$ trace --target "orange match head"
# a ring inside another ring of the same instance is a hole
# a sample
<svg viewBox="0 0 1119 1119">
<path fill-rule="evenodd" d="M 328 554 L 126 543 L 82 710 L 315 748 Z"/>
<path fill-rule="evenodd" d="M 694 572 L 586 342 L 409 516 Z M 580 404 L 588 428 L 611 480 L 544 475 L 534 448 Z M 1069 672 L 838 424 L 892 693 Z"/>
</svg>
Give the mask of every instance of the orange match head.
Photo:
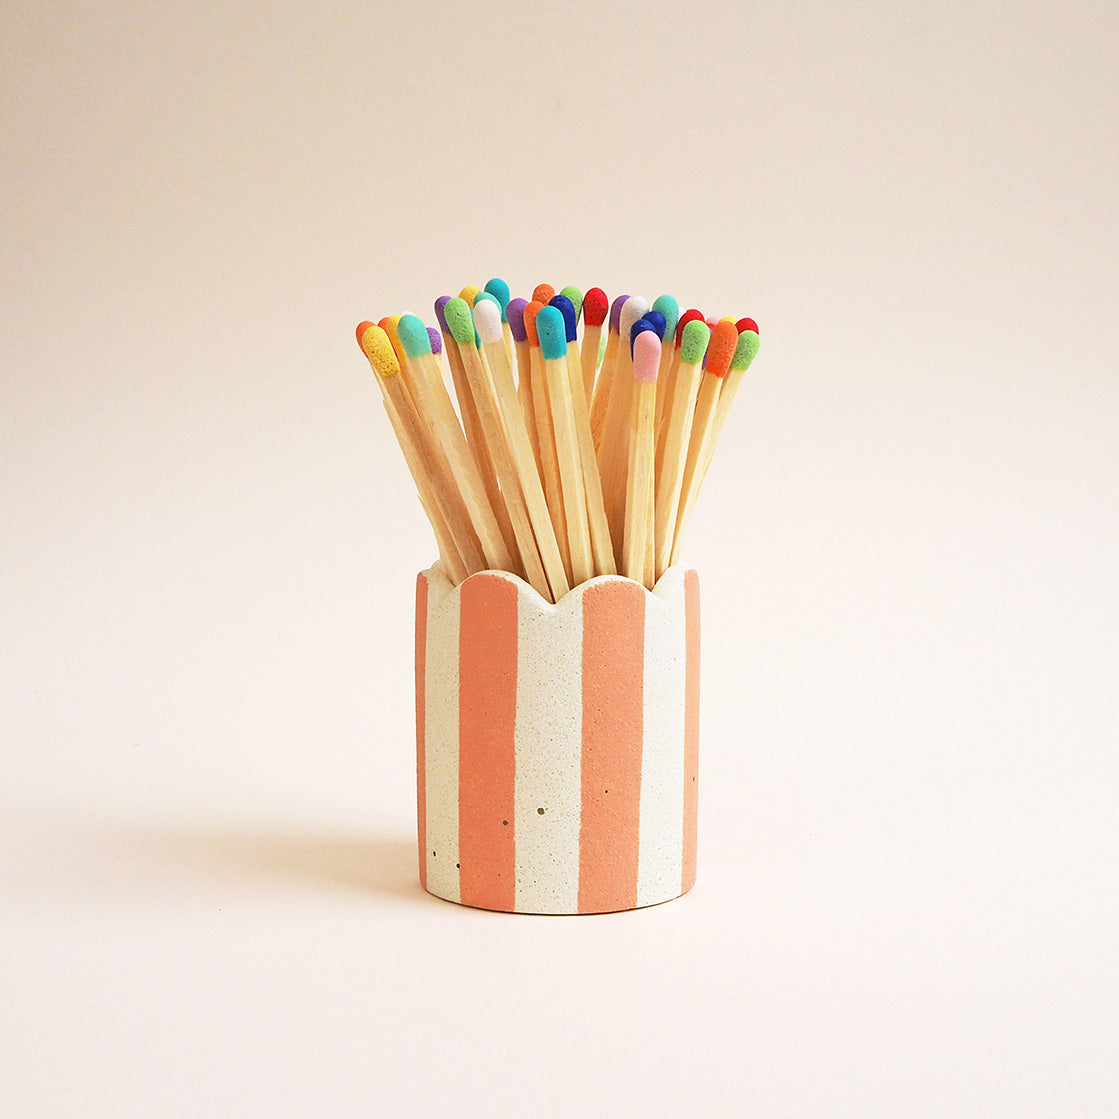
<svg viewBox="0 0 1119 1119">
<path fill-rule="evenodd" d="M 537 285 L 533 292 L 533 301 L 541 303 L 543 305 L 547 305 L 556 294 L 554 287 L 546 283 L 542 283 Z"/>
<path fill-rule="evenodd" d="M 721 320 L 713 325 L 707 353 L 706 371 L 720 377 L 724 377 L 728 371 L 738 342 L 738 332 L 733 320 Z"/>
<path fill-rule="evenodd" d="M 531 347 L 539 347 L 539 339 L 536 327 L 536 319 L 538 314 L 546 304 L 535 299 L 526 305 L 524 312 L 524 324 L 528 342 Z"/>
</svg>

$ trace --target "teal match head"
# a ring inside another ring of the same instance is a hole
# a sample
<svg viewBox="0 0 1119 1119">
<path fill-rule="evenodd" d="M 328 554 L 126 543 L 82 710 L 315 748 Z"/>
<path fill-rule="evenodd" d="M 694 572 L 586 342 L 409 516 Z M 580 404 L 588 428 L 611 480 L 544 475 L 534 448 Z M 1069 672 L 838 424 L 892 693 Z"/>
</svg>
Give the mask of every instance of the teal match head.
<svg viewBox="0 0 1119 1119">
<path fill-rule="evenodd" d="M 403 314 L 397 325 L 397 331 L 400 342 L 409 358 L 415 358 L 433 352 L 427 326 L 415 314 Z"/>
<path fill-rule="evenodd" d="M 676 327 L 680 314 L 679 303 L 673 296 L 665 294 L 660 296 L 654 301 L 652 309 L 663 314 L 666 326 L 662 339 L 667 338 L 671 342 L 675 336 Z"/>
<path fill-rule="evenodd" d="M 455 341 L 461 344 L 472 344 L 477 345 L 477 337 L 470 305 L 462 297 L 457 297 L 448 300 L 443 309 L 448 329 Z"/>
<path fill-rule="evenodd" d="M 758 352 L 760 341 L 758 333 L 754 330 L 746 329 L 739 333 L 738 340 L 730 365 L 731 370 L 739 370 L 744 371 L 748 368 Z"/>
<path fill-rule="evenodd" d="M 582 292 L 576 287 L 570 285 L 565 287 L 557 294 L 565 297 L 571 301 L 575 311 L 576 319 L 578 319 L 581 313 L 583 297 Z"/>
<path fill-rule="evenodd" d="M 706 351 L 711 332 L 705 321 L 701 319 L 690 320 L 685 326 L 681 338 L 680 363 L 686 365 L 696 365 L 701 362 Z"/>
<path fill-rule="evenodd" d="M 502 320 L 506 322 L 506 309 L 511 297 L 510 286 L 502 279 L 495 277 L 487 282 L 484 290 L 491 295 L 498 301 L 502 314 Z"/>
<path fill-rule="evenodd" d="M 542 355 L 545 360 L 555 360 L 565 358 L 567 351 L 567 332 L 563 314 L 559 308 L 550 305 L 541 308 L 536 317 L 535 323 Z"/>
<path fill-rule="evenodd" d="M 481 291 L 476 296 L 473 302 L 473 307 L 476 308 L 480 302 L 487 301 L 496 305 L 500 314 L 502 311 L 501 303 L 493 294 L 485 291 Z"/>
</svg>

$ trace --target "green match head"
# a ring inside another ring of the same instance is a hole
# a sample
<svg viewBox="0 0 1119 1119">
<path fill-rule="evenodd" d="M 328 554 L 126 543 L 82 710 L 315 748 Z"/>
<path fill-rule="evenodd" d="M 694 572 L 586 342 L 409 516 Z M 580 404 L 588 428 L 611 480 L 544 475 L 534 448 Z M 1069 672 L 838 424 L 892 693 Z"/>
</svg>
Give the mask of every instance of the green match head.
<svg viewBox="0 0 1119 1119">
<path fill-rule="evenodd" d="M 581 291 L 576 287 L 572 286 L 565 286 L 558 294 L 566 297 L 572 302 L 577 321 L 581 313 L 583 296 Z"/>
<path fill-rule="evenodd" d="M 760 341 L 758 333 L 754 330 L 746 329 L 739 334 L 735 351 L 732 357 L 730 366 L 731 370 L 738 370 L 745 371 L 749 366 L 758 352 Z"/>
<path fill-rule="evenodd" d="M 690 320 L 685 326 L 681 338 L 680 363 L 686 365 L 696 365 L 701 362 L 710 338 L 710 329 L 702 319 Z"/>
<path fill-rule="evenodd" d="M 444 313 L 449 331 L 457 343 L 462 344 L 476 344 L 476 334 L 470 305 L 461 296 L 448 300 L 444 307 Z"/>
</svg>

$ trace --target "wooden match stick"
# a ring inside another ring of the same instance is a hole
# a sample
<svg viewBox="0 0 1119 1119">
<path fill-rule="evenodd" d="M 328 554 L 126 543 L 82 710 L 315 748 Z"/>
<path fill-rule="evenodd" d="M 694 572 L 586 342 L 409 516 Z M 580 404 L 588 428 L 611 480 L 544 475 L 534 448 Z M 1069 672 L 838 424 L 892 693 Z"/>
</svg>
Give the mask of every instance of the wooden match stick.
<svg viewBox="0 0 1119 1119">
<path fill-rule="evenodd" d="M 398 335 L 406 357 L 408 381 L 412 388 L 418 413 L 438 443 L 445 449 L 452 473 L 465 503 L 470 520 L 481 544 L 486 567 L 497 570 L 516 570 L 517 566 L 506 545 L 497 517 L 490 503 L 477 462 L 469 447 L 444 382 L 440 364 L 432 349 L 429 331 L 418 317 L 404 314 L 398 322 Z"/>
<path fill-rule="evenodd" d="M 492 455 L 495 469 L 529 581 L 544 597 L 555 601 L 570 589 L 518 402 L 501 394 L 508 388 L 508 378 L 494 378 L 478 347 L 479 337 L 471 310 L 464 300 L 449 300 L 444 309 L 446 320 L 462 359 L 467 381 L 477 407 L 480 424 Z"/>
<path fill-rule="evenodd" d="M 582 380 L 573 387 L 570 378 L 568 361 L 567 329 L 564 316 L 556 306 L 546 306 L 538 312 L 535 324 L 543 360 L 561 487 L 561 492 L 571 560 L 572 581 L 576 586 L 593 577 L 594 573 L 587 505 L 574 412 L 573 394 L 582 392 Z"/>
<path fill-rule="evenodd" d="M 738 340 L 738 334 L 733 322 L 724 320 L 713 325 L 707 352 L 706 366 L 697 396 L 674 532 L 674 539 L 670 555 L 670 566 L 678 561 L 683 532 L 689 519 L 702 482 L 701 470 L 713 425 L 723 378 L 728 371 Z"/>
<path fill-rule="evenodd" d="M 648 516 L 650 497 L 654 484 L 654 428 L 656 397 L 656 384 L 662 348 L 658 335 L 651 329 L 637 334 L 633 343 L 632 365 L 635 385 L 632 413 L 626 500 L 626 514 L 623 544 L 622 574 L 651 588 L 646 579 L 646 559 L 649 523 Z"/>
</svg>

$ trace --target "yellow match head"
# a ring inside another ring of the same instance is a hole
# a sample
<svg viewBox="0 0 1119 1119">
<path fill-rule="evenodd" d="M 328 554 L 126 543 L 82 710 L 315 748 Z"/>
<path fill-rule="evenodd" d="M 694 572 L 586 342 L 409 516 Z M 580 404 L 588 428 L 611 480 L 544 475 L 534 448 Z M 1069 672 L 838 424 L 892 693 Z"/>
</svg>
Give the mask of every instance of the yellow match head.
<svg viewBox="0 0 1119 1119">
<path fill-rule="evenodd" d="M 364 322 L 358 326 L 358 342 L 375 372 L 381 379 L 400 373 L 400 366 L 395 351 L 385 330 L 373 322 Z"/>
</svg>

